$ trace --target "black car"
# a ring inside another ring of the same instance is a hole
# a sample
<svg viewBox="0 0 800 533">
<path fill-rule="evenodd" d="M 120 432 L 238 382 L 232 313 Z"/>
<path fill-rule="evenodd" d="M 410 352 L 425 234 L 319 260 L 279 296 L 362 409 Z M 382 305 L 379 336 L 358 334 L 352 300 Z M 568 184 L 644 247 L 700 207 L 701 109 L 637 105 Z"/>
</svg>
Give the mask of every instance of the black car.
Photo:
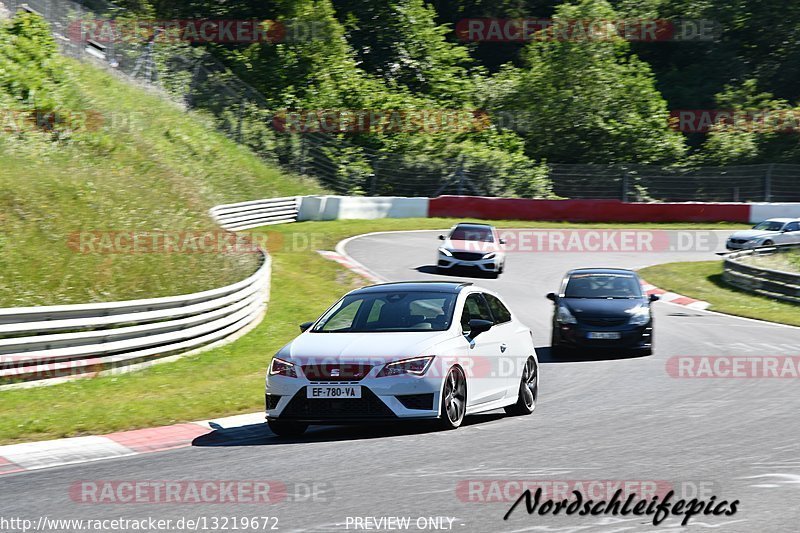
<svg viewBox="0 0 800 533">
<path fill-rule="evenodd" d="M 653 320 L 649 305 L 659 298 L 655 295 L 646 296 L 642 290 L 640 279 L 636 273 L 627 269 L 604 268 L 582 268 L 568 271 L 562 281 L 559 293 L 549 293 L 546 297 L 555 303 L 551 351 L 554 356 L 566 355 L 573 351 L 608 348 L 623 349 L 633 351 L 643 355 L 651 355 L 653 347 Z"/>
</svg>

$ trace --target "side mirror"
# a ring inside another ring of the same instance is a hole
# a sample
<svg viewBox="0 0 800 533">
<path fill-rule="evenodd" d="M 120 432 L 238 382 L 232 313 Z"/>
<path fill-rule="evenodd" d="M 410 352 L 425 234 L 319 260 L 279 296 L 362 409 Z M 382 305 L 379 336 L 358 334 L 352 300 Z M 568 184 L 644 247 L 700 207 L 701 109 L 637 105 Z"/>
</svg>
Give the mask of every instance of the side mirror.
<svg viewBox="0 0 800 533">
<path fill-rule="evenodd" d="M 468 336 L 473 339 L 482 333 L 487 331 L 492 328 L 493 322 L 488 320 L 478 319 L 469 319 L 469 326 L 470 330 Z"/>
<path fill-rule="evenodd" d="M 314 321 L 310 321 L 299 324 L 299 327 L 302 333 L 308 330 L 314 323 Z"/>
<path fill-rule="evenodd" d="M 504 245 L 506 244 L 506 240 L 501 238 L 499 239 L 499 243 L 500 245 Z"/>
<path fill-rule="evenodd" d="M 557 300 L 557 296 L 555 293 L 551 292 L 546 295 L 546 298 L 554 302 L 558 301 Z"/>
<path fill-rule="evenodd" d="M 654 302 L 660 300 L 660 296 L 656 294 L 650 294 L 649 296 L 649 300 L 650 302 Z"/>
<path fill-rule="evenodd" d="M 438 239 L 443 241 L 446 240 L 446 236 L 442 234 L 441 233 L 438 237 Z"/>
</svg>

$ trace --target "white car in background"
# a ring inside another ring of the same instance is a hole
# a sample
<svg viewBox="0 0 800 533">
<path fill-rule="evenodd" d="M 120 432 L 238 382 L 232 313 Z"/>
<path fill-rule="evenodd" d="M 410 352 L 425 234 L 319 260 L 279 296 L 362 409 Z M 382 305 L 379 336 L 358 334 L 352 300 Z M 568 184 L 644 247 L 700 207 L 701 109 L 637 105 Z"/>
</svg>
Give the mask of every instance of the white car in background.
<svg viewBox="0 0 800 533">
<path fill-rule="evenodd" d="M 517 319 L 496 294 L 468 283 L 448 282 L 398 282 L 371 286 L 351 291 L 314 322 L 301 325 L 302 333 L 278 352 L 270 363 L 266 379 L 266 413 L 269 426 L 276 435 L 292 436 L 302 434 L 311 423 L 321 425 L 433 419 L 445 430 L 460 427 L 465 415 L 503 408 L 513 416 L 533 413 L 538 395 L 539 366 L 531 331 Z"/>
<path fill-rule="evenodd" d="M 752 229 L 735 232 L 728 239 L 726 243 L 727 250 L 736 250 L 753 248 L 761 246 L 768 246 L 782 244 L 793 244 L 800 243 L 800 219 L 794 218 L 772 218 L 755 225 Z"/>
<path fill-rule="evenodd" d="M 459 223 L 452 228 L 447 236 L 439 234 L 439 239 L 445 242 L 438 248 L 437 269 L 440 272 L 458 267 L 471 267 L 497 276 L 504 271 L 506 258 L 504 250 L 504 240 L 500 239 L 496 229 L 492 225 L 472 223 Z"/>
</svg>

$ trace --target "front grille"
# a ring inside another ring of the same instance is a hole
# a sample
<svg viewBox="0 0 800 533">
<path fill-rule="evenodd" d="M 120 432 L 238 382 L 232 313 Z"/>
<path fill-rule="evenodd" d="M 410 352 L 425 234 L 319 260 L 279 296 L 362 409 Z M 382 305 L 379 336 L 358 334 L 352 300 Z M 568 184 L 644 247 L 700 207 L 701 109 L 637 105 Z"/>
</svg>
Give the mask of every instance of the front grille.
<svg viewBox="0 0 800 533">
<path fill-rule="evenodd" d="M 279 418 L 310 419 L 315 420 L 324 419 L 337 420 L 383 418 L 395 418 L 394 413 L 373 393 L 367 388 L 362 386 L 361 399 L 334 399 L 328 398 L 310 399 L 306 398 L 306 389 L 302 388 L 292 399 L 282 413 Z"/>
<path fill-rule="evenodd" d="M 280 395 L 269 394 L 265 394 L 265 402 L 267 410 L 276 409 L 277 405 L 281 398 Z"/>
<path fill-rule="evenodd" d="M 732 243 L 741 244 L 743 244 L 747 242 L 747 240 L 745 239 L 730 239 Z"/>
<path fill-rule="evenodd" d="M 434 393 L 429 393 L 427 394 L 397 395 L 396 397 L 404 407 L 408 409 L 429 410 L 433 410 L 433 405 Z"/>
<path fill-rule="evenodd" d="M 455 259 L 467 261 L 476 261 L 482 259 L 484 254 L 483 253 L 467 252 L 452 252 L 452 255 Z"/>
<path fill-rule="evenodd" d="M 581 318 L 580 321 L 583 324 L 591 326 L 617 326 L 626 324 L 629 320 L 626 318 Z"/>
<path fill-rule="evenodd" d="M 369 373 L 373 366 L 365 364 L 359 364 L 315 364 L 302 366 L 303 374 L 311 381 L 358 381 L 362 379 Z"/>
</svg>

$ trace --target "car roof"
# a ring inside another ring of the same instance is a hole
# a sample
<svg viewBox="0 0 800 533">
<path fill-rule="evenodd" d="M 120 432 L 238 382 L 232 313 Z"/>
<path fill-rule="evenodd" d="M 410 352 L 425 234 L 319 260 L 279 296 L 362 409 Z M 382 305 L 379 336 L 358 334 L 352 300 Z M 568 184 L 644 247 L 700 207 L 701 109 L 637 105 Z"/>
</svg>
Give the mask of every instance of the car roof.
<svg viewBox="0 0 800 533">
<path fill-rule="evenodd" d="M 465 287 L 473 284 L 469 282 L 453 282 L 431 281 L 414 281 L 412 282 L 392 282 L 368 286 L 354 290 L 349 294 L 370 293 L 396 291 L 419 292 L 435 292 L 458 293 Z"/>
<path fill-rule="evenodd" d="M 488 224 L 476 223 L 459 223 L 454 226 L 460 228 L 486 229 L 490 230 L 494 227 Z"/>
<path fill-rule="evenodd" d="M 637 275 L 633 270 L 620 268 L 606 267 L 598 267 L 596 268 L 581 268 L 569 270 L 565 276 L 571 276 L 575 274 L 629 274 Z"/>
<path fill-rule="evenodd" d="M 800 219 L 796 218 L 771 218 L 763 221 L 764 222 L 778 222 L 785 223 L 799 221 Z"/>
</svg>

